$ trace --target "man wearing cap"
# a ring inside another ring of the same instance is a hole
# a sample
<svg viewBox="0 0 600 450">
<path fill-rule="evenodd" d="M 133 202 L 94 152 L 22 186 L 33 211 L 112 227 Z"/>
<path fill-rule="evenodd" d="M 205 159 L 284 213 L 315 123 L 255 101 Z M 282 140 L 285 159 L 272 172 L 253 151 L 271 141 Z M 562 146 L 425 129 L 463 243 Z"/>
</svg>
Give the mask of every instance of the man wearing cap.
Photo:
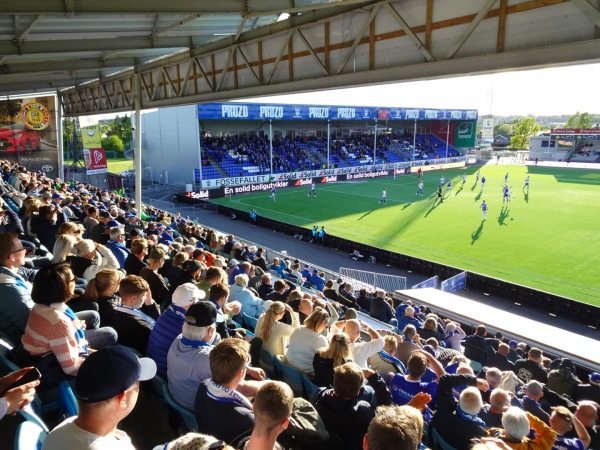
<svg viewBox="0 0 600 450">
<path fill-rule="evenodd" d="M 103 348 L 87 357 L 80 367 L 75 383 L 74 393 L 78 403 L 79 414 L 64 421 L 48 434 L 42 447 L 43 450 L 85 449 L 104 450 L 135 450 L 126 432 L 117 429 L 117 424 L 128 415 L 136 404 L 139 391 L 139 382 L 153 378 L 156 373 L 156 365 L 150 358 L 138 359 L 132 351 L 122 345 Z"/>
<path fill-rule="evenodd" d="M 169 300 L 169 288 L 163 276 L 159 274 L 159 270 L 169 257 L 164 249 L 160 248 L 154 248 L 149 255 L 149 265 L 140 271 L 140 276 L 148 282 L 152 293 L 152 298 L 163 307 L 165 307 Z"/>
<path fill-rule="evenodd" d="M 323 291 L 325 283 L 324 274 L 325 273 L 320 272 L 316 269 L 314 269 L 312 274 L 310 278 L 310 281 L 311 285 L 315 285 L 316 287 L 319 291 Z"/>
<path fill-rule="evenodd" d="M 131 254 L 131 250 L 127 249 L 125 243 L 126 238 L 125 231 L 123 226 L 115 226 L 110 228 L 109 233 L 110 239 L 106 245 L 112 252 L 119 263 L 119 267 L 123 270 L 127 257 Z"/>
<path fill-rule="evenodd" d="M 112 217 L 108 211 L 104 210 L 100 210 L 98 214 L 98 223 L 88 234 L 88 238 L 100 244 L 105 245 L 108 241 L 110 237 L 106 232 L 106 227 L 108 222 L 112 220 Z M 118 222 L 116 222 L 116 226 L 119 226 Z"/>
<path fill-rule="evenodd" d="M 590 400 L 600 404 L 600 373 L 595 372 L 590 374 L 589 375 L 589 384 L 581 384 L 576 388 L 575 395 L 575 401 L 584 400 Z"/>
<path fill-rule="evenodd" d="M 200 301 L 189 306 L 182 328 L 182 333 L 174 340 L 169 349 L 167 357 L 167 369 L 169 388 L 171 394 L 176 402 L 188 409 L 193 410 L 195 396 L 199 383 L 210 377 L 209 355 L 213 347 L 212 343 L 216 333 L 216 324 L 217 310 L 211 302 L 205 301 Z"/>
<path fill-rule="evenodd" d="M 228 263 L 228 267 L 226 271 L 228 275 L 228 284 L 230 285 L 234 284 L 235 276 L 245 273 L 243 269 L 240 267 L 240 263 L 235 259 L 231 259 Z"/>
<path fill-rule="evenodd" d="M 194 401 L 199 384 L 212 376 L 209 361 L 209 355 L 215 344 L 219 342 L 220 338 L 216 332 L 217 309 L 211 302 L 201 301 L 190 306 L 187 312 L 182 329 L 182 334 L 177 337 L 170 347 L 167 358 L 167 369 L 169 389 L 175 401 L 186 408 L 192 410 L 194 409 Z M 255 381 L 242 380 L 236 390 L 247 396 L 253 396 L 262 384 Z M 262 381 L 265 377 L 263 369 L 248 368 L 248 375 Z"/>
<path fill-rule="evenodd" d="M 590 446 L 591 439 L 585 427 L 578 418 L 571 413 L 567 408 L 559 406 L 554 409 L 550 418 L 550 426 L 556 433 L 556 440 L 552 448 L 554 450 L 585 450 Z M 568 438 L 563 435 L 572 430 L 573 428 L 577 434 L 577 438 Z"/>
<path fill-rule="evenodd" d="M 516 340 L 510 340 L 508 344 L 509 348 L 509 353 L 507 357 L 511 362 L 515 363 L 519 360 L 522 359 L 520 354 L 517 352 L 518 348 L 518 344 Z"/>
<path fill-rule="evenodd" d="M 575 390 L 578 385 L 581 384 L 581 380 L 574 374 L 574 366 L 572 361 L 567 358 L 563 358 L 560 362 L 559 368 L 555 370 L 550 371 L 548 375 L 547 388 L 561 395 L 568 395 L 570 399 L 574 397 Z"/>
<path fill-rule="evenodd" d="M 139 276 L 129 275 L 120 281 L 119 290 L 119 294 L 121 298 L 121 306 L 116 306 L 112 324 L 113 328 L 117 331 L 119 343 L 135 349 L 141 354 L 145 354 L 150 334 L 160 314 L 160 308 L 152 299 L 149 287 L 147 282 Z"/>
<path fill-rule="evenodd" d="M 192 304 L 205 298 L 205 293 L 189 282 L 178 287 L 173 294 L 172 299 L 172 303 L 165 309 L 156 322 L 150 334 L 146 354 L 150 357 L 157 363 L 158 373 L 163 378 L 167 378 L 167 356 L 170 346 L 178 335 L 181 334 L 183 325 L 187 311 Z"/>
<path fill-rule="evenodd" d="M 176 288 L 185 283 L 189 283 L 196 284 L 201 274 L 202 265 L 199 261 L 190 259 L 183 262 L 182 269 L 179 273 L 171 282 L 171 288 L 170 286 L 171 293 L 175 291 Z"/>
</svg>

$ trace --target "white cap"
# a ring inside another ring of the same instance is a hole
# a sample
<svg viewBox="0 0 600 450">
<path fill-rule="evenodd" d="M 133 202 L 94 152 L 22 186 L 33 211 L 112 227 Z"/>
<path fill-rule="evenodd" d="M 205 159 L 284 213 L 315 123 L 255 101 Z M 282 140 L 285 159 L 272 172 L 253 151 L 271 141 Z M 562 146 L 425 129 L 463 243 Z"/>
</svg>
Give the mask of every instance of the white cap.
<svg viewBox="0 0 600 450">
<path fill-rule="evenodd" d="M 181 307 L 185 307 L 194 303 L 198 301 L 203 300 L 206 296 L 205 292 L 200 290 L 194 285 L 191 283 L 185 283 L 176 288 L 172 296 L 172 303 L 177 306 Z"/>
</svg>

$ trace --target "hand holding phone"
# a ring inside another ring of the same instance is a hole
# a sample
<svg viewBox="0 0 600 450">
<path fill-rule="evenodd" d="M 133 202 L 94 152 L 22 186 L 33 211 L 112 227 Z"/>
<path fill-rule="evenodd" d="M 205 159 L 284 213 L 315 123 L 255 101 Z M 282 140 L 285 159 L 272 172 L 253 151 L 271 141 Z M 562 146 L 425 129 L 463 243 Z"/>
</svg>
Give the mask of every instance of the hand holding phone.
<svg viewBox="0 0 600 450">
<path fill-rule="evenodd" d="M 41 374 L 37 368 L 33 367 L 27 367 L 29 368 L 24 368 L 10 374 L 0 379 L 0 397 L 4 396 L 7 392 L 11 390 L 37 380 L 41 379 Z"/>
</svg>

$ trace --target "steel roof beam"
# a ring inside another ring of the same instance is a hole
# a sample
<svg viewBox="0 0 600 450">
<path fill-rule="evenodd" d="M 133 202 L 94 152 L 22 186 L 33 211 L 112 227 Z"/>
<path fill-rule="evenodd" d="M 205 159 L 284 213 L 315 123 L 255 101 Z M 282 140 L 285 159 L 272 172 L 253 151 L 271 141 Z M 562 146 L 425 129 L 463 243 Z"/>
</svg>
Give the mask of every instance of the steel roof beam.
<svg viewBox="0 0 600 450">
<path fill-rule="evenodd" d="M 62 0 L 28 0 L 20 2 L 16 2 L 9 0 L 0 0 L 0 10 L 5 14 L 62 14 L 66 13 L 77 14 L 171 14 L 175 13 L 192 14 L 237 14 L 249 17 L 276 14 L 284 12 L 293 13 L 334 7 L 344 4 L 371 3 L 364 0 L 346 0 L 313 2 L 309 5 L 296 7 L 294 0 L 221 0 L 215 1 L 165 0 L 144 0 L 143 5 L 137 0 L 89 0 L 73 2 L 66 2 Z"/>
</svg>

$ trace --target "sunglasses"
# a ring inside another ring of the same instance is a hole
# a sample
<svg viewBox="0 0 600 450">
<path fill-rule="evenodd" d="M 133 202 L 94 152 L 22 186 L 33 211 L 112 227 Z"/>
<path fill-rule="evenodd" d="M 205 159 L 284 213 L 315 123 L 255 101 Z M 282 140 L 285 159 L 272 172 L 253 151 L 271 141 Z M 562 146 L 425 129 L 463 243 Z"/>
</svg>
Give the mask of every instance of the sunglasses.
<svg viewBox="0 0 600 450">
<path fill-rule="evenodd" d="M 28 250 L 24 247 L 21 247 L 21 248 L 11 252 L 10 254 L 13 254 L 18 253 L 25 250 L 25 251 Z"/>
</svg>

